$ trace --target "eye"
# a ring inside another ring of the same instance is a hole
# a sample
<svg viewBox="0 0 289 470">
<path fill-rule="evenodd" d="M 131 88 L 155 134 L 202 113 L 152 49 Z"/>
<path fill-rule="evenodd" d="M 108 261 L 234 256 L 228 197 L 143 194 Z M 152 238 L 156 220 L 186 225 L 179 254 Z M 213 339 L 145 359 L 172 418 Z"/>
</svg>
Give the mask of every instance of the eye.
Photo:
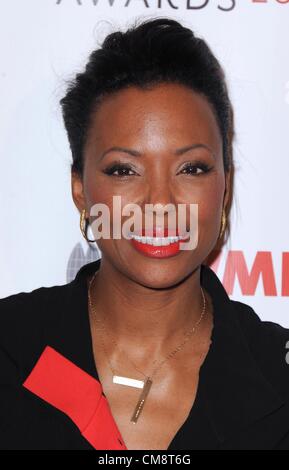
<svg viewBox="0 0 289 470">
<path fill-rule="evenodd" d="M 188 174 L 193 176 L 197 176 L 204 173 L 208 173 L 211 169 L 208 165 L 202 162 L 189 162 L 187 163 L 186 163 L 180 172 L 180 173 L 185 174 L 183 173 Z M 202 171 L 197 171 L 200 170 Z"/>
<path fill-rule="evenodd" d="M 115 163 L 105 169 L 104 172 L 106 174 L 111 176 L 122 177 L 133 176 L 135 173 L 129 164 Z"/>
</svg>

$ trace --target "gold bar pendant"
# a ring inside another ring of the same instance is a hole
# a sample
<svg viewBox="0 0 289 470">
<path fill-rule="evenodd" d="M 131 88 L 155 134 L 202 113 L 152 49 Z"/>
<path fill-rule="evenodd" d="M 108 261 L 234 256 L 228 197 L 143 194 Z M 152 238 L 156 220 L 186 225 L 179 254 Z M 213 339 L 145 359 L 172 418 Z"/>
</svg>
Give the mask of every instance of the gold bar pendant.
<svg viewBox="0 0 289 470">
<path fill-rule="evenodd" d="M 149 378 L 147 378 L 144 384 L 144 386 L 137 404 L 136 406 L 133 414 L 131 420 L 134 424 L 136 423 L 140 415 L 145 403 L 147 397 L 150 390 L 152 384 L 152 380 Z"/>
</svg>

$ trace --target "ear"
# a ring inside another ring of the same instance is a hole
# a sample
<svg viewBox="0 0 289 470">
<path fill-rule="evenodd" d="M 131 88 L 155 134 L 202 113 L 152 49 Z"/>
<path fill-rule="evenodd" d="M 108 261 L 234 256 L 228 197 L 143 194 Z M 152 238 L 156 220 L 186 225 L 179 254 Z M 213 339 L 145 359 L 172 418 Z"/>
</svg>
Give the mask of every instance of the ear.
<svg viewBox="0 0 289 470">
<path fill-rule="evenodd" d="M 223 207 L 226 208 L 230 201 L 231 196 L 232 182 L 232 169 L 228 170 L 230 171 L 225 172 L 225 190 L 224 194 Z"/>
<path fill-rule="evenodd" d="M 71 184 L 72 196 L 74 203 L 80 212 L 84 209 L 86 208 L 86 203 L 84 194 L 83 181 L 81 176 L 79 173 L 72 171 L 71 174 Z"/>
</svg>

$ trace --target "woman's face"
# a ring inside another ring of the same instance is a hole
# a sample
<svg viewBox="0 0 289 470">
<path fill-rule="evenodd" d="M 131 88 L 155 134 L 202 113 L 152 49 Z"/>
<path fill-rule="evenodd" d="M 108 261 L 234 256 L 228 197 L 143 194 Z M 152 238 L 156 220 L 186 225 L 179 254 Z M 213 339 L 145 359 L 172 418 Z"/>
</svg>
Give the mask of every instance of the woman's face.
<svg viewBox="0 0 289 470">
<path fill-rule="evenodd" d="M 214 247 L 219 236 L 222 209 L 228 198 L 228 182 L 223 167 L 222 140 L 218 125 L 211 107 L 206 98 L 181 85 L 175 84 L 160 84 L 149 90 L 142 90 L 136 87 L 119 91 L 115 94 L 105 98 L 94 115 L 84 153 L 84 166 L 83 177 L 72 174 L 72 188 L 74 201 L 80 211 L 85 208 L 88 215 L 92 206 L 97 203 L 105 204 L 109 209 L 111 217 L 110 223 L 111 229 L 113 222 L 113 196 L 120 196 L 121 208 L 133 202 L 141 208 L 144 222 L 145 204 L 175 205 L 177 215 L 178 204 L 186 204 L 189 223 L 189 204 L 198 204 L 198 245 L 192 250 L 179 250 L 176 254 L 161 258 L 152 257 L 136 249 L 133 242 L 123 236 L 119 239 L 99 239 L 97 243 L 104 259 L 113 267 L 138 283 L 150 287 L 168 287 L 176 284 L 193 272 L 207 257 Z M 120 150 L 106 152 L 110 147 L 121 147 L 138 152 L 138 156 Z M 175 153 L 178 149 L 197 144 L 194 148 L 182 153 Z M 164 225 L 166 228 L 168 213 L 164 212 Z M 130 217 L 122 216 L 122 223 Z M 153 223 L 158 225 L 155 218 Z"/>
</svg>

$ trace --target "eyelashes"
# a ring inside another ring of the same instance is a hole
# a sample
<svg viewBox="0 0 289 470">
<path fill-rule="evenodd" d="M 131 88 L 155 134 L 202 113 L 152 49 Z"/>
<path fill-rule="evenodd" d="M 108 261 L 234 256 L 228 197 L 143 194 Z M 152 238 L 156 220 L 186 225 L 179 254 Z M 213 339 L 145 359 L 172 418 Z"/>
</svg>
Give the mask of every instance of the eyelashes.
<svg viewBox="0 0 289 470">
<path fill-rule="evenodd" d="M 197 176 L 201 174 L 207 173 L 213 168 L 211 167 L 210 167 L 206 164 L 202 162 L 189 162 L 188 164 L 187 162 L 180 172 L 181 174 L 184 170 L 201 169 L 201 173 L 196 173 L 192 172 L 188 174 L 192 175 L 196 175 Z"/>
<path fill-rule="evenodd" d="M 104 173 L 110 176 L 115 176 L 119 177 L 128 176 L 133 176 L 127 173 L 134 171 L 132 167 L 130 165 L 126 164 L 119 163 L 115 163 L 110 166 L 107 167 L 104 171 Z M 115 175 L 113 174 L 117 171 L 121 172 L 119 173 L 121 174 Z"/>
<path fill-rule="evenodd" d="M 125 178 L 131 176 L 138 175 L 134 169 L 131 165 L 119 162 L 116 162 L 110 165 L 102 171 L 109 176 L 112 176 L 120 178 Z M 187 174 L 193 176 L 197 176 L 208 173 L 213 168 L 203 162 L 199 161 L 192 162 L 187 162 L 177 174 Z M 187 171 L 189 173 L 183 173 Z M 198 170 L 202 170 L 198 172 Z"/>
</svg>

